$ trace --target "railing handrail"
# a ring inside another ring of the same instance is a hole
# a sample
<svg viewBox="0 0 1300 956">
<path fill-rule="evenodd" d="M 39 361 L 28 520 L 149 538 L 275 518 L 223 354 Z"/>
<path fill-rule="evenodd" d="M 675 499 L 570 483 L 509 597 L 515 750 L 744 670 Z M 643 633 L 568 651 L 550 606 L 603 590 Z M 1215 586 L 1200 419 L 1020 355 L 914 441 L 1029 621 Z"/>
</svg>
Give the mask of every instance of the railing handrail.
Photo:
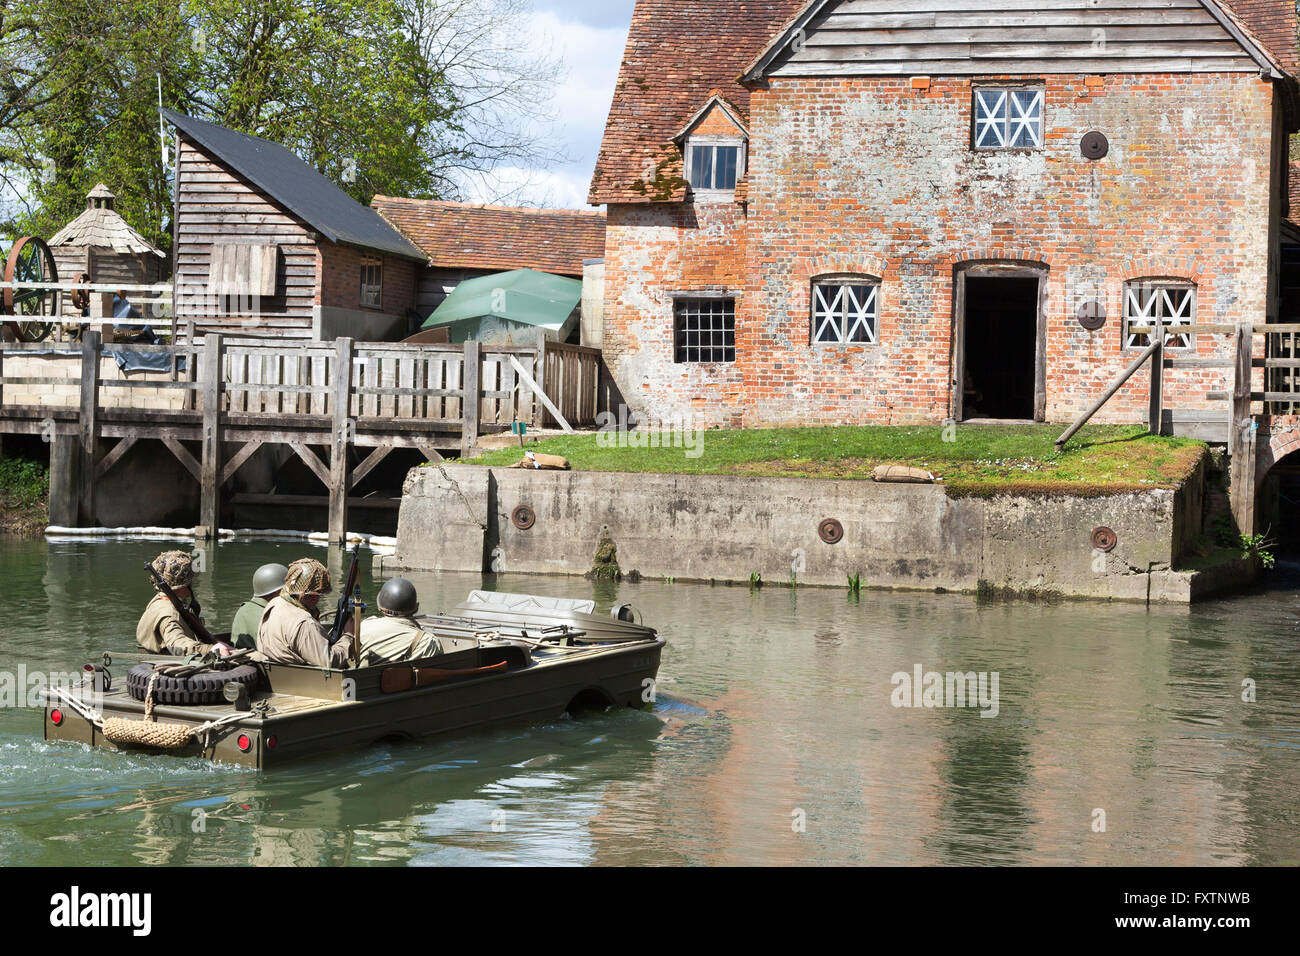
<svg viewBox="0 0 1300 956">
<path fill-rule="evenodd" d="M 1072 423 L 1055 442 L 1056 449 L 1061 450 L 1066 442 L 1083 427 L 1090 418 L 1154 355 L 1162 350 L 1164 336 L 1157 336 L 1142 352 L 1108 387 L 1101 397 Z M 1158 377 L 1159 363 L 1153 363 L 1153 378 Z M 1151 422 L 1149 426 L 1158 433 L 1160 422 Z"/>
</svg>

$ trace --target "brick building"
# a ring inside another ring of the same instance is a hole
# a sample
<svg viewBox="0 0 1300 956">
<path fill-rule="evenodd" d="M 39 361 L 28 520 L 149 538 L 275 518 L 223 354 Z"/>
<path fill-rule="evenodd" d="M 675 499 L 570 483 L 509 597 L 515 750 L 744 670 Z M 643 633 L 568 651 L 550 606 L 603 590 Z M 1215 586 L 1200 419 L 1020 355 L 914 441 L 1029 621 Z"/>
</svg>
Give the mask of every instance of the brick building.
<svg viewBox="0 0 1300 956">
<path fill-rule="evenodd" d="M 861 0 L 638 0 L 589 199 L 606 205 L 604 351 L 612 374 L 632 407 L 658 417 L 694 416 L 703 423 L 729 425 L 939 422 L 948 418 L 1065 421 L 1085 408 L 1148 342 L 1129 327 L 1163 322 L 1169 354 L 1208 358 L 1228 353 L 1227 336 L 1177 333 L 1178 324 L 1277 320 L 1280 252 L 1288 207 L 1288 138 L 1300 126 L 1295 11 L 1289 0 L 1177 0 L 1089 5 Z M 1165 406 L 1194 414 L 1230 372 L 1194 367 L 1169 378 Z M 1139 420 L 1145 408 L 1145 370 L 1102 410 L 1102 420 Z"/>
<path fill-rule="evenodd" d="M 522 268 L 578 279 L 584 278 L 584 263 L 604 257 L 605 215 L 596 211 L 513 207 L 391 197 L 376 195 L 370 205 L 427 255 L 428 264 L 419 277 L 416 309 L 426 319 L 463 280 Z"/>
<path fill-rule="evenodd" d="M 163 109 L 163 117 L 176 128 L 175 289 L 176 319 L 181 327 L 193 319 L 198 332 L 213 330 L 241 335 L 329 341 L 345 335 L 363 341 L 382 341 L 403 337 L 413 316 L 418 275 L 426 263 L 423 254 L 375 211 L 359 203 L 283 146 Z"/>
</svg>

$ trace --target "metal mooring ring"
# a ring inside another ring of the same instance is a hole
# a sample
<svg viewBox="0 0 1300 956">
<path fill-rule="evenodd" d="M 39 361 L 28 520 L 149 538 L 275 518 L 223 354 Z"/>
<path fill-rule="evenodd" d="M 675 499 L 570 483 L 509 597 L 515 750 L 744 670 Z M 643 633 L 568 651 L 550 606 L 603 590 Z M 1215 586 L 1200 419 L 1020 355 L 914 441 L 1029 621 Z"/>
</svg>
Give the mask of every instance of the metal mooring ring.
<svg viewBox="0 0 1300 956">
<path fill-rule="evenodd" d="M 529 530 L 535 523 L 536 517 L 534 511 L 530 506 L 521 504 L 514 509 L 511 516 L 512 523 L 520 530 Z"/>
<path fill-rule="evenodd" d="M 818 527 L 818 534 L 822 541 L 829 544 L 835 544 L 842 540 L 844 533 L 842 525 L 837 519 L 832 518 L 828 518 L 821 521 Z"/>
<path fill-rule="evenodd" d="M 1117 543 L 1117 535 L 1112 529 L 1106 526 L 1099 526 L 1094 528 L 1091 534 L 1091 542 L 1094 549 L 1103 552 L 1109 552 L 1113 550 Z"/>
</svg>

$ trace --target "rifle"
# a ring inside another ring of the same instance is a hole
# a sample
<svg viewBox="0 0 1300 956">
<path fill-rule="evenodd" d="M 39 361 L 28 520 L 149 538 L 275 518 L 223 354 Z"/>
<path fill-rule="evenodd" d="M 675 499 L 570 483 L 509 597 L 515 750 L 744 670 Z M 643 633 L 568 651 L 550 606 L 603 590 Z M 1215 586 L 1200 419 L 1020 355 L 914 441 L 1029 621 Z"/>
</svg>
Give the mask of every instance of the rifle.
<svg viewBox="0 0 1300 956">
<path fill-rule="evenodd" d="M 200 621 L 196 613 L 186 606 L 165 581 L 151 563 L 145 561 L 144 568 L 150 572 L 158 589 L 167 597 L 178 612 L 182 619 L 199 641 L 208 644 L 215 644 L 216 640 Z"/>
<path fill-rule="evenodd" d="M 343 629 L 347 619 L 351 615 L 353 607 L 357 603 L 357 598 L 353 596 L 354 590 L 359 590 L 359 556 L 360 540 L 354 547 L 348 572 L 344 581 L 338 604 L 330 638 L 331 647 L 342 637 Z"/>
</svg>

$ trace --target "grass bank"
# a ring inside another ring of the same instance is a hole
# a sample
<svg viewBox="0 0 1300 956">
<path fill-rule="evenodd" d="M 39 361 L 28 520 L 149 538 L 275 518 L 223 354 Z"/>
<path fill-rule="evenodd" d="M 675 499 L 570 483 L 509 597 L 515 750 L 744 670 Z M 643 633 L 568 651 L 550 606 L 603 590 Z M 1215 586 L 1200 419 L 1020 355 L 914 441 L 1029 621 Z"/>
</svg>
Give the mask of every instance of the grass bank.
<svg viewBox="0 0 1300 956">
<path fill-rule="evenodd" d="M 33 537 L 39 535 L 47 525 L 49 479 L 48 468 L 39 462 L 19 457 L 0 458 L 0 534 Z"/>
<path fill-rule="evenodd" d="M 674 447 L 605 447 L 630 436 L 585 434 L 556 437 L 529 444 L 527 449 L 565 456 L 577 470 L 849 479 L 868 479 L 875 465 L 897 463 L 923 468 L 940 477 L 951 495 L 1034 494 L 1093 495 L 1154 488 L 1175 488 L 1191 474 L 1205 450 L 1205 444 L 1189 439 L 1150 436 L 1142 426 L 1087 426 L 1058 453 L 1053 443 L 1063 428 L 1058 425 L 1006 426 L 957 426 L 871 426 L 703 431 L 692 448 Z M 518 446 L 485 453 L 468 463 L 500 466 L 512 464 L 522 458 Z"/>
</svg>

